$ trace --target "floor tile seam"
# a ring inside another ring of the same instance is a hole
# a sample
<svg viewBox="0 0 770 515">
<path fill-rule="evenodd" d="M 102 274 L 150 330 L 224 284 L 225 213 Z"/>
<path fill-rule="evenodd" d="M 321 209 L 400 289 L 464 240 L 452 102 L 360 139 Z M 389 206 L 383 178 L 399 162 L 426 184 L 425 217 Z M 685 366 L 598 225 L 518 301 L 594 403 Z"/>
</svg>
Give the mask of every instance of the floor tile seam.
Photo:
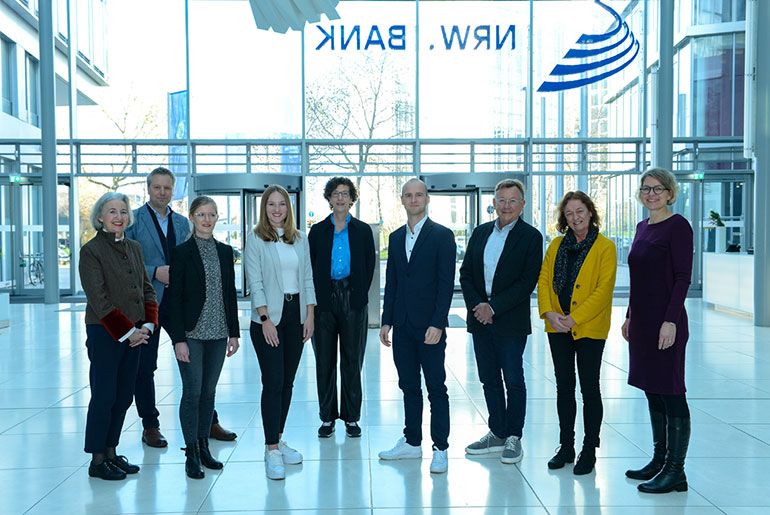
<svg viewBox="0 0 770 515">
<path fill-rule="evenodd" d="M 17 408 L 20 409 L 24 409 L 39 410 L 35 413 L 27 417 L 3 431 L 0 431 L 0 435 L 11 434 L 15 434 L 13 433 L 8 433 L 8 432 L 29 420 L 34 417 L 46 411 L 47 408 Z M 51 433 L 41 433 L 44 434 L 53 434 Z M 26 434 L 24 433 L 16 433 L 17 434 Z M 55 433 L 58 434 L 59 432 Z"/>
<path fill-rule="evenodd" d="M 630 439 L 617 428 L 613 426 L 616 423 L 602 422 L 605 424 L 632 446 L 642 452 L 648 457 L 651 457 L 651 453 L 647 450 L 644 449 L 640 446 Z M 641 425 L 647 425 L 646 423 Z"/>
<path fill-rule="evenodd" d="M 749 386 L 766 393 L 770 393 L 770 381 L 768 387 L 757 386 L 749 383 L 749 381 L 757 381 L 757 379 L 747 379 L 743 378 L 745 379 L 737 379 L 733 380 L 736 381 L 742 384 Z"/>
<path fill-rule="evenodd" d="M 767 442 L 750 433 L 749 433 L 733 424 L 727 424 L 732 428 L 738 431 L 768 447 L 770 447 L 770 443 Z M 759 425 L 766 426 L 770 424 L 745 424 L 748 425 Z"/>
<path fill-rule="evenodd" d="M 72 471 L 72 473 L 66 476 L 63 480 L 59 482 L 53 487 L 49 490 L 32 505 L 28 509 L 23 512 L 28 513 L 32 510 L 48 496 L 61 486 L 72 477 L 76 474 L 81 472 L 85 467 L 85 465 L 81 465 L 81 466 Z"/>
</svg>

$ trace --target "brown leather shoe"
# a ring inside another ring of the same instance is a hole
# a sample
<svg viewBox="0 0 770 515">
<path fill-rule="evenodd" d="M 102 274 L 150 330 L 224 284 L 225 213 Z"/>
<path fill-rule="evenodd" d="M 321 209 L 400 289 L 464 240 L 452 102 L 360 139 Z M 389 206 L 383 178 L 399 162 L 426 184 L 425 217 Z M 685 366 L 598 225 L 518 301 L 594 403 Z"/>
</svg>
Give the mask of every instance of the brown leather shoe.
<svg viewBox="0 0 770 515">
<path fill-rule="evenodd" d="M 211 427 L 210 434 L 210 438 L 222 441 L 232 441 L 236 439 L 237 434 L 224 428 L 218 423 L 214 423 Z"/>
<path fill-rule="evenodd" d="M 144 429 L 142 436 L 142 441 L 146 444 L 151 447 L 158 448 L 165 448 L 169 444 L 158 428 L 153 428 L 151 429 Z"/>
</svg>

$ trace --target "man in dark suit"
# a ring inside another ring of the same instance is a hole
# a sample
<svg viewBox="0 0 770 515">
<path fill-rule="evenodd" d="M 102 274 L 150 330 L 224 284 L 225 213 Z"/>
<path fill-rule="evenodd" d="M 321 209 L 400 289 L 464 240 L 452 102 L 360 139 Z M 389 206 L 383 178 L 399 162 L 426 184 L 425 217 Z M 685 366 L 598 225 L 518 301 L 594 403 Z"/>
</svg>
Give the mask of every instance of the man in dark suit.
<svg viewBox="0 0 770 515">
<path fill-rule="evenodd" d="M 445 380 L 446 327 L 453 293 L 456 245 L 452 231 L 430 220 L 425 213 L 429 200 L 426 184 L 416 178 L 403 185 L 401 199 L 407 214 L 407 224 L 394 231 L 389 239 L 386 281 L 380 338 L 383 345 L 390 346 L 389 333 L 393 327 L 393 358 L 399 375 L 399 386 L 404 394 L 405 424 L 404 435 L 392 449 L 378 453 L 382 460 L 421 458 L 422 422 L 423 403 L 420 370 L 424 374 L 431 410 L 431 437 L 433 441 L 433 459 L 429 470 L 434 473 L 447 472 L 447 453 L 449 429 L 449 404 Z"/>
<path fill-rule="evenodd" d="M 482 383 L 489 415 L 488 425 L 490 430 L 484 437 L 465 448 L 467 454 L 483 454 L 502 451 L 501 462 L 509 464 L 519 462 L 523 456 L 521 441 L 526 409 L 526 391 L 523 369 L 523 354 L 528 335 L 531 334 L 530 296 L 537 284 L 542 260 L 542 234 L 519 217 L 525 205 L 523 182 L 515 179 L 504 179 L 496 185 L 493 202 L 498 218 L 475 229 L 468 244 L 467 251 L 460 269 L 460 281 L 467 310 L 467 331 L 472 335 L 479 376 Z"/>
<path fill-rule="evenodd" d="M 187 239 L 190 232 L 190 224 L 187 218 L 171 210 L 169 205 L 173 197 L 175 177 L 171 171 L 163 167 L 157 167 L 146 178 L 149 200 L 146 204 L 134 210 L 135 223 L 126 230 L 126 236 L 139 242 L 142 248 L 146 270 L 156 292 L 159 305 L 159 323 L 168 332 L 168 299 L 164 294 L 169 283 L 170 250 Z M 142 349 L 135 391 L 135 403 L 143 425 L 142 441 L 152 447 L 167 447 L 167 441 L 160 431 L 159 413 L 156 406 L 154 378 L 154 372 L 157 368 L 157 357 L 161 330 L 155 330 Z M 215 410 L 211 436 L 222 440 L 233 440 L 237 435 L 220 427 Z"/>
</svg>

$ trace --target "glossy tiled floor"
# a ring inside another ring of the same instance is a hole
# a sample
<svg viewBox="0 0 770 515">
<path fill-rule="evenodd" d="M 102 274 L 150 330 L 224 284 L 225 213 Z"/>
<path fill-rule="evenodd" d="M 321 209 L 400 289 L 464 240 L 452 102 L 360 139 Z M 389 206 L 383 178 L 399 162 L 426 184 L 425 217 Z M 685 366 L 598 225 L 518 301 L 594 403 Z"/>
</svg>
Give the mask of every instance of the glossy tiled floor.
<svg viewBox="0 0 770 515">
<path fill-rule="evenodd" d="M 188 480 L 184 475 L 177 407 L 182 388 L 168 339 L 162 340 L 157 381 L 162 428 L 171 443 L 166 450 L 149 449 L 140 443 L 141 425 L 132 406 L 119 449 L 143 469 L 126 481 L 111 483 L 87 478 L 88 456 L 82 452 L 86 408 L 89 398 L 82 306 L 13 305 L 11 328 L 0 330 L 0 499 L 0 514 L 256 513 L 298 511 L 347 514 L 476 513 L 728 514 L 735 515 L 770 513 L 770 333 L 770 329 L 755 328 L 749 320 L 704 308 L 702 301 L 690 299 L 691 337 L 688 349 L 688 384 L 694 431 L 687 464 L 690 491 L 657 496 L 640 494 L 623 473 L 626 468 L 646 463 L 651 444 L 644 396 L 626 384 L 627 354 L 618 332 L 625 308 L 617 306 L 602 373 L 605 417 L 596 472 L 576 479 L 569 468 L 550 472 L 545 465 L 557 444 L 558 429 L 552 368 L 545 337 L 539 328 L 530 340 L 524 357 L 529 395 L 523 461 L 515 466 L 501 464 L 496 457 L 467 458 L 463 446 L 485 433 L 486 411 L 469 340 L 463 329 L 450 329 L 447 363 L 452 422 L 449 473 L 429 475 L 430 444 L 425 441 L 423 461 L 384 463 L 377 460 L 377 452 L 392 445 L 400 435 L 403 411 L 390 351 L 377 344 L 377 331 L 370 331 L 365 367 L 365 397 L 362 420 L 363 438 L 347 440 L 341 425 L 332 439 L 319 441 L 312 347 L 308 345 L 299 372 L 285 438 L 306 456 L 302 466 L 289 466 L 286 481 L 275 482 L 265 479 L 259 399 L 259 369 L 247 335 L 241 352 L 226 362 L 217 395 L 217 405 L 223 424 L 240 434 L 234 443 L 212 442 L 212 450 L 226 464 L 222 472 L 207 471 L 205 480 Z"/>
</svg>

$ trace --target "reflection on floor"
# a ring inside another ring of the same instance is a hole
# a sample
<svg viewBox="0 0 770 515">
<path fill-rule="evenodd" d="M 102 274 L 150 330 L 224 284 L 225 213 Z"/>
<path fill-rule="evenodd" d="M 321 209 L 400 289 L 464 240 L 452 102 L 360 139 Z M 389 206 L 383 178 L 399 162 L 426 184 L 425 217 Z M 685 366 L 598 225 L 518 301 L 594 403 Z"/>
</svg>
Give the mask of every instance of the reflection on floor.
<svg viewBox="0 0 770 515">
<path fill-rule="evenodd" d="M 505 466 L 495 457 L 467 458 L 463 446 L 486 433 L 483 393 L 477 377 L 472 349 L 463 328 L 450 328 L 447 365 L 452 424 L 448 475 L 429 475 L 430 441 L 423 441 L 424 460 L 393 463 L 379 462 L 377 452 L 391 446 L 401 434 L 403 410 L 390 350 L 378 345 L 376 330 L 370 330 L 364 377 L 363 438 L 347 439 L 341 423 L 332 439 L 318 441 L 316 433 L 318 422 L 312 349 L 308 344 L 297 379 L 285 439 L 305 455 L 304 465 L 288 466 L 287 479 L 279 482 L 267 480 L 264 474 L 259 369 L 246 331 L 242 350 L 226 362 L 217 394 L 217 405 L 223 425 L 238 432 L 238 439 L 231 443 L 211 442 L 211 449 L 226 464 L 222 472 L 207 471 L 205 480 L 186 479 L 177 410 L 182 388 L 168 338 L 163 338 L 156 381 L 162 428 L 171 445 L 163 451 L 141 446 L 141 425 L 132 406 L 118 450 L 143 467 L 140 473 L 116 484 L 87 478 L 88 456 L 83 453 L 85 414 L 89 399 L 87 358 L 84 343 L 83 312 L 65 309 L 72 306 L 13 305 L 11 327 L 0 331 L 0 479 L 1 514 L 252 513 L 299 510 L 315 513 L 450 513 L 755 514 L 770 511 L 770 329 L 754 328 L 750 320 L 707 309 L 700 300 L 689 300 L 691 338 L 688 349 L 687 384 L 693 419 L 693 436 L 686 469 L 690 484 L 689 492 L 656 496 L 637 493 L 636 482 L 625 479 L 624 469 L 645 464 L 652 446 L 644 395 L 626 384 L 627 352 L 618 332 L 625 309 L 617 305 L 601 372 L 605 414 L 596 472 L 576 479 L 570 468 L 550 472 L 545 465 L 557 444 L 558 432 L 552 364 L 539 321 L 525 353 L 528 396 L 523 462 Z M 462 310 L 453 308 L 453 314 L 465 316 Z"/>
</svg>

